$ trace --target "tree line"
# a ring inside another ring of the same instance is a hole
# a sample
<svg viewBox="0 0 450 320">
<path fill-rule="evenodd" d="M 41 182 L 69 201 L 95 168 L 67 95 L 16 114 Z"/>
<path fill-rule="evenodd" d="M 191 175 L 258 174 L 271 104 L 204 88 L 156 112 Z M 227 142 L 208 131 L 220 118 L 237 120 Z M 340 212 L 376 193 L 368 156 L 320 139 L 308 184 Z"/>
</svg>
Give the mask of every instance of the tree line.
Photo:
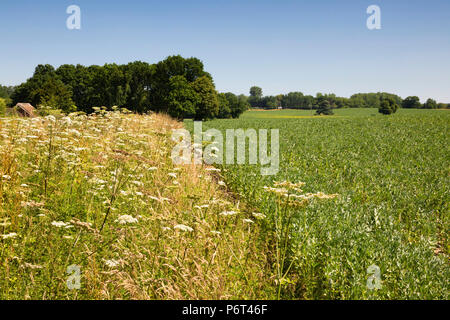
<svg viewBox="0 0 450 320">
<path fill-rule="evenodd" d="M 340 108 L 383 108 L 382 101 L 389 100 L 389 104 L 394 103 L 403 108 L 408 108 L 441 109 L 450 108 L 450 104 L 442 103 L 437 103 L 434 99 L 429 99 L 423 104 L 420 103 L 420 99 L 416 96 L 411 96 L 404 99 L 397 95 L 385 92 L 371 93 L 358 93 L 353 95 L 349 98 L 339 97 L 334 94 L 327 94 L 319 93 L 315 96 L 309 95 L 305 95 L 301 92 L 291 92 L 287 94 L 281 94 L 274 96 L 263 96 L 263 92 L 260 87 L 254 86 L 250 88 L 248 101 L 251 107 L 256 108 L 263 108 L 270 109 L 281 108 L 319 110 L 325 107 L 324 100 L 328 102 L 331 109 Z"/>
<path fill-rule="evenodd" d="M 13 87 L 0 86 L 0 113 L 3 113 L 6 106 L 12 106 L 19 102 L 28 102 L 41 109 L 59 109 L 66 113 L 77 111 L 92 113 L 95 107 L 111 108 L 115 106 L 128 109 L 134 112 L 143 113 L 151 111 L 164 112 L 178 119 L 193 118 L 197 120 L 219 118 L 236 118 L 250 107 L 271 109 L 278 108 L 305 109 L 316 110 L 318 114 L 332 114 L 332 108 L 377 108 L 387 113 L 398 108 L 418 108 L 435 109 L 450 108 L 450 104 L 439 103 L 429 98 L 423 105 L 417 96 L 411 96 L 404 99 L 397 95 L 383 92 L 354 94 L 349 98 L 339 97 L 334 94 L 317 93 L 316 96 L 305 95 L 301 92 L 293 92 L 271 96 L 263 96 L 262 88 L 255 86 L 251 87 L 249 96 L 217 92 L 211 75 L 205 71 L 203 63 L 197 58 L 184 58 L 178 55 L 169 57 L 155 64 L 138 61 L 123 65 L 111 64 L 86 66 L 66 64 L 56 68 L 50 65 L 38 65 L 35 69 L 33 76 L 19 86 Z"/>
<path fill-rule="evenodd" d="M 151 111 L 166 113 L 178 119 L 193 118 L 197 120 L 219 118 L 236 118 L 249 107 L 246 95 L 237 96 L 232 93 L 220 93 L 216 91 L 212 76 L 204 70 L 204 64 L 197 58 L 184 58 L 178 55 L 169 57 L 155 64 L 138 61 L 123 65 L 111 64 L 87 66 L 66 64 L 56 68 L 50 65 L 38 65 L 30 79 L 15 88 L 10 95 L 10 103 L 14 105 L 19 102 L 30 102 L 33 106 L 59 109 L 66 113 L 77 111 L 92 113 L 95 107 L 102 107 L 111 108 L 115 106 L 139 113 L 145 113 Z"/>
</svg>

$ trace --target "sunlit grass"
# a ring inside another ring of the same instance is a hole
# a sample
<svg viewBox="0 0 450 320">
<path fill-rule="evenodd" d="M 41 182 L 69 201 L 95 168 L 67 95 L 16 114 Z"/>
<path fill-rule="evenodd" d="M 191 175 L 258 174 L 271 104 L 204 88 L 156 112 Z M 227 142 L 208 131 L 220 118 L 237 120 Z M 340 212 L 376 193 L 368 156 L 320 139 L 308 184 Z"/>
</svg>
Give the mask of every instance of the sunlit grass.
<svg viewBox="0 0 450 320">
<path fill-rule="evenodd" d="M 130 115 L 113 112 L 105 113 L 100 111 L 94 116 L 75 115 L 57 119 L 52 116 L 32 119 L 2 118 L 0 122 L 0 299 L 250 299 L 275 297 L 275 293 L 265 255 L 259 240 L 259 225 L 245 221 L 254 218 L 216 180 L 218 176 L 201 166 L 174 166 L 170 158 L 172 146 L 171 130 L 182 125 L 163 115 Z M 69 290 L 67 268 L 72 265 L 80 266 L 81 273 L 80 289 Z M 230 217 L 219 214 L 231 210 L 237 213 Z"/>
</svg>

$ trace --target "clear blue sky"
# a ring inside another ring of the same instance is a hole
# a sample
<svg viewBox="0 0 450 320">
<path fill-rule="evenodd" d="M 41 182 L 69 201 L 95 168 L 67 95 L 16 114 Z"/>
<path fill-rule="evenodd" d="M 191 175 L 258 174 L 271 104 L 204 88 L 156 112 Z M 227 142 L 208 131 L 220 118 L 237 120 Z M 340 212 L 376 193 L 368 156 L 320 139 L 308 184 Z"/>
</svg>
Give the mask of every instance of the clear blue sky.
<svg viewBox="0 0 450 320">
<path fill-rule="evenodd" d="M 251 85 L 261 86 L 266 95 L 299 91 L 313 95 L 319 92 L 348 96 L 354 93 L 385 91 L 403 96 L 417 95 L 423 100 L 430 97 L 442 102 L 450 102 L 450 0 L 368 0 L 304 0 L 203 0 L 164 1 L 138 0 L 116 1 L 90 0 L 0 0 L 0 84 L 7 85 L 19 84 L 31 76 L 36 65 L 48 63 L 57 66 L 65 63 L 90 65 L 116 62 L 121 64 L 137 60 L 156 62 L 174 54 L 199 57 L 204 63 L 207 71 L 213 75 L 217 89 L 222 92 L 247 93 Z M 80 5 L 82 15 L 82 30 L 68 30 L 66 26 L 66 8 L 72 4 Z M 374 3 L 380 6 L 382 15 L 382 29 L 370 31 L 366 27 L 366 8 Z"/>
</svg>

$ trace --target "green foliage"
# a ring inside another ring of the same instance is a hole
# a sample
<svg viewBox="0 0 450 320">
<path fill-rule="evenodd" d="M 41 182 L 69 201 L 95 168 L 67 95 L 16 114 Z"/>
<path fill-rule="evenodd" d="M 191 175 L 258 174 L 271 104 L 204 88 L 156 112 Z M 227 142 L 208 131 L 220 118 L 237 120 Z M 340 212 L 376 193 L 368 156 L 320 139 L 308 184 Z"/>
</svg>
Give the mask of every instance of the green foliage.
<svg viewBox="0 0 450 320">
<path fill-rule="evenodd" d="M 233 118 L 239 118 L 240 115 L 244 112 L 249 109 L 250 105 L 249 106 L 248 98 L 244 95 L 240 94 L 242 95 L 237 96 L 237 100 L 235 99 L 235 95 L 232 93 L 226 93 L 226 95 L 230 102 L 231 114 Z"/>
<path fill-rule="evenodd" d="M 230 104 L 225 93 L 219 93 L 218 95 L 219 107 L 219 111 L 218 118 L 224 119 L 229 118 L 231 118 L 231 113 Z"/>
<path fill-rule="evenodd" d="M 199 102 L 199 96 L 192 86 L 188 82 L 184 76 L 174 76 L 168 81 L 170 82 L 169 91 L 166 99 L 167 113 L 173 117 L 178 119 L 189 118 L 193 118 L 196 113 L 196 107 Z"/>
<path fill-rule="evenodd" d="M 395 100 L 397 104 L 401 104 L 402 100 L 399 96 L 393 94 L 381 92 L 375 93 L 361 93 L 353 95 L 349 98 L 342 97 L 338 97 L 334 94 L 325 94 L 319 93 L 314 97 L 310 95 L 305 95 L 301 92 L 291 92 L 285 95 L 269 96 L 259 96 L 254 93 L 250 95 L 248 100 L 251 106 L 255 108 L 263 108 L 274 109 L 280 107 L 292 109 L 306 109 L 310 110 L 314 109 L 318 109 L 321 103 L 325 98 L 333 108 L 379 108 L 382 99 L 387 98 L 391 98 Z M 252 87 L 252 92 L 256 91 Z"/>
<path fill-rule="evenodd" d="M 149 97 L 152 110 L 157 111 L 168 112 L 168 107 L 166 104 L 166 99 L 170 92 L 171 88 L 170 79 L 176 76 L 183 76 L 189 84 L 204 76 L 211 78 L 209 74 L 203 70 L 203 63 L 196 58 L 192 58 L 186 59 L 178 55 L 179 56 L 171 56 L 160 62 L 155 65 L 152 75 L 150 95 Z"/>
<path fill-rule="evenodd" d="M 16 88 L 15 86 L 4 86 L 0 85 L 0 98 L 3 98 L 7 100 L 10 98 Z"/>
<path fill-rule="evenodd" d="M 400 96 L 394 94 L 383 92 L 379 92 L 377 93 L 362 93 L 356 94 L 351 97 L 351 99 L 357 98 L 361 98 L 364 102 L 362 107 L 371 108 L 379 108 L 381 104 L 381 101 L 388 98 L 392 99 L 397 105 L 401 105 L 403 100 Z"/>
<path fill-rule="evenodd" d="M 262 98 L 263 94 L 262 88 L 256 86 L 252 86 L 254 87 L 251 87 L 249 92 L 251 97 L 258 98 Z"/>
<path fill-rule="evenodd" d="M 218 118 L 239 118 L 240 115 L 249 108 L 248 98 L 244 95 L 237 96 L 230 92 L 225 93 L 221 93 L 218 95 L 219 101 L 219 114 Z"/>
<path fill-rule="evenodd" d="M 427 100 L 423 106 L 424 109 L 436 109 L 438 106 L 436 101 L 430 98 L 428 99 Z"/>
<path fill-rule="evenodd" d="M 49 107 L 53 109 L 59 109 L 66 113 L 75 112 L 77 109 L 73 102 L 71 98 L 72 94 L 70 90 L 61 80 L 53 78 L 48 78 L 43 84 L 41 88 L 36 91 L 40 98 L 39 106 Z"/>
<path fill-rule="evenodd" d="M 189 166 L 175 166 L 169 154 L 175 143 L 171 139 L 171 129 L 180 125 L 164 114 L 141 115 L 107 111 L 97 107 L 96 116 L 87 116 L 79 112 L 63 117 L 0 120 L 1 133 L 0 144 L 0 299 L 65 300 L 69 299 L 92 300 L 117 299 L 126 300 L 165 300 L 184 299 L 201 300 L 225 297 L 232 299 L 272 299 L 274 295 L 262 243 L 258 240 L 260 228 L 243 221 L 251 213 L 239 212 L 239 218 L 220 216 L 223 211 L 242 210 L 237 199 L 230 198 L 215 181 L 205 167 L 197 167 L 194 174 Z M 69 267 L 76 265 L 82 273 L 77 289 L 70 286 L 75 278 Z"/>
<path fill-rule="evenodd" d="M 397 111 L 398 107 L 397 103 L 396 102 L 393 98 L 389 97 L 388 98 L 384 98 L 381 102 L 381 104 L 378 110 L 379 110 L 379 113 L 381 113 L 385 115 L 389 115 L 394 113 Z"/>
<path fill-rule="evenodd" d="M 66 85 L 57 74 L 52 66 L 48 65 L 38 65 L 35 70 L 33 77 L 29 79 L 24 83 L 17 87 L 11 97 L 14 105 L 20 102 L 28 102 L 35 106 L 41 106 L 50 107 L 54 109 L 60 109 L 66 112 L 71 112 L 77 110 L 72 99 L 72 92 L 70 86 Z"/>
<path fill-rule="evenodd" d="M 37 108 L 37 114 L 40 116 L 46 116 L 50 115 L 57 116 L 61 116 L 63 115 L 63 111 L 61 109 L 57 109 L 50 107 L 46 105 L 42 105 L 44 106 L 40 106 L 38 110 Z"/>
<path fill-rule="evenodd" d="M 450 113 L 446 111 L 400 109 L 395 116 L 387 118 L 377 114 L 377 109 L 335 109 L 335 117 L 313 117 L 309 111 L 288 110 L 274 111 L 248 111 L 236 121 L 216 120 L 206 123 L 204 129 L 215 128 L 224 131 L 231 128 L 276 128 L 280 130 L 280 170 L 276 176 L 260 176 L 261 165 L 224 165 L 221 171 L 228 186 L 248 206 L 255 212 L 260 212 L 267 216 L 260 223 L 265 229 L 264 240 L 270 243 L 276 242 L 277 198 L 266 193 L 263 186 L 272 186 L 274 181 L 305 182 L 304 192 L 322 192 L 339 195 L 336 200 L 315 203 L 307 208 L 289 208 L 282 212 L 282 217 L 291 218 L 291 223 L 285 222 L 288 242 L 287 259 L 283 272 L 288 272 L 281 291 L 281 298 L 304 299 L 448 299 L 450 290 L 448 256 L 449 243 L 447 234 L 450 227 L 448 192 L 449 163 L 446 133 L 450 119 Z M 381 269 L 381 290 L 371 290 L 367 287 L 368 267 L 374 264 Z"/>
<path fill-rule="evenodd" d="M 195 114 L 194 119 L 199 120 L 205 120 L 212 119 L 218 116 L 219 112 L 219 103 L 216 90 L 212 81 L 210 77 L 205 75 L 196 79 L 191 85 L 198 98 L 197 102 L 195 106 Z"/>
<path fill-rule="evenodd" d="M 320 114 L 327 115 L 333 115 L 334 113 L 331 108 L 330 103 L 329 101 L 324 99 L 324 100 L 320 102 L 319 107 L 316 112 L 317 115 L 322 115 Z"/>
<path fill-rule="evenodd" d="M 4 116 L 6 112 L 6 106 L 7 108 L 6 99 L 2 98 L 1 98 L 0 99 L 0 116 Z"/>
<path fill-rule="evenodd" d="M 56 70 L 50 65 L 37 65 L 34 76 L 19 86 L 13 95 L 14 103 L 23 102 L 29 102 L 35 106 L 44 105 L 60 109 L 67 113 L 73 112 L 75 104 L 80 112 L 92 113 L 95 107 L 105 107 L 110 110 L 114 105 L 121 108 L 127 107 L 132 111 L 140 113 L 155 111 L 167 113 L 179 119 L 188 117 L 207 118 L 212 118 L 218 115 L 218 106 L 217 97 L 211 75 L 204 70 L 203 63 L 197 58 L 184 58 L 178 55 L 169 57 L 154 65 L 138 61 L 126 65 L 108 64 L 102 66 L 62 65 Z M 229 110 L 230 115 L 240 112 Z M 194 115 L 198 110 L 199 116 Z"/>
<path fill-rule="evenodd" d="M 405 98 L 402 103 L 402 108 L 412 108 L 419 109 L 422 107 L 419 97 L 415 96 L 410 96 L 406 98 Z"/>
</svg>

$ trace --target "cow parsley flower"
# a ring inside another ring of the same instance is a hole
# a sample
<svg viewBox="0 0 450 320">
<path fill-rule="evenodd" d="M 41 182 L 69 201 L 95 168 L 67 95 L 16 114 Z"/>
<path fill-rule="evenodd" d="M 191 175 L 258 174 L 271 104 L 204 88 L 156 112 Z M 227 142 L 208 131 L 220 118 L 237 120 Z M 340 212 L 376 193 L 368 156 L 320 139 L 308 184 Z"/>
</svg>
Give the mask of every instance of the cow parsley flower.
<svg viewBox="0 0 450 320">
<path fill-rule="evenodd" d="M 138 219 L 133 217 L 130 215 L 122 215 L 118 217 L 119 218 L 114 221 L 117 222 L 120 224 L 126 224 L 137 223 L 138 221 Z"/>
<path fill-rule="evenodd" d="M 231 216 L 236 214 L 238 212 L 232 211 L 224 211 L 222 212 L 218 215 L 227 216 Z"/>
<path fill-rule="evenodd" d="M 52 223 L 51 221 L 51 225 L 52 225 L 59 228 L 68 228 L 73 227 L 69 224 L 71 223 L 67 223 L 60 221 L 53 221 Z"/>
<path fill-rule="evenodd" d="M 111 268 L 118 267 L 116 266 L 120 265 L 120 262 L 116 260 L 112 259 L 108 260 L 105 260 L 105 264 L 109 267 Z"/>
<path fill-rule="evenodd" d="M 259 213 L 253 212 L 252 214 L 255 218 L 262 219 L 266 218 L 266 215 L 265 215 L 261 213 Z"/>
<path fill-rule="evenodd" d="M 192 232 L 193 230 L 194 229 L 190 227 L 185 225 L 180 224 L 175 226 L 174 225 L 174 229 L 178 229 L 185 232 Z"/>
<path fill-rule="evenodd" d="M 6 235 L 1 235 L 2 239 L 15 238 L 17 235 L 17 233 L 12 232 L 14 233 L 4 234 Z"/>
</svg>

